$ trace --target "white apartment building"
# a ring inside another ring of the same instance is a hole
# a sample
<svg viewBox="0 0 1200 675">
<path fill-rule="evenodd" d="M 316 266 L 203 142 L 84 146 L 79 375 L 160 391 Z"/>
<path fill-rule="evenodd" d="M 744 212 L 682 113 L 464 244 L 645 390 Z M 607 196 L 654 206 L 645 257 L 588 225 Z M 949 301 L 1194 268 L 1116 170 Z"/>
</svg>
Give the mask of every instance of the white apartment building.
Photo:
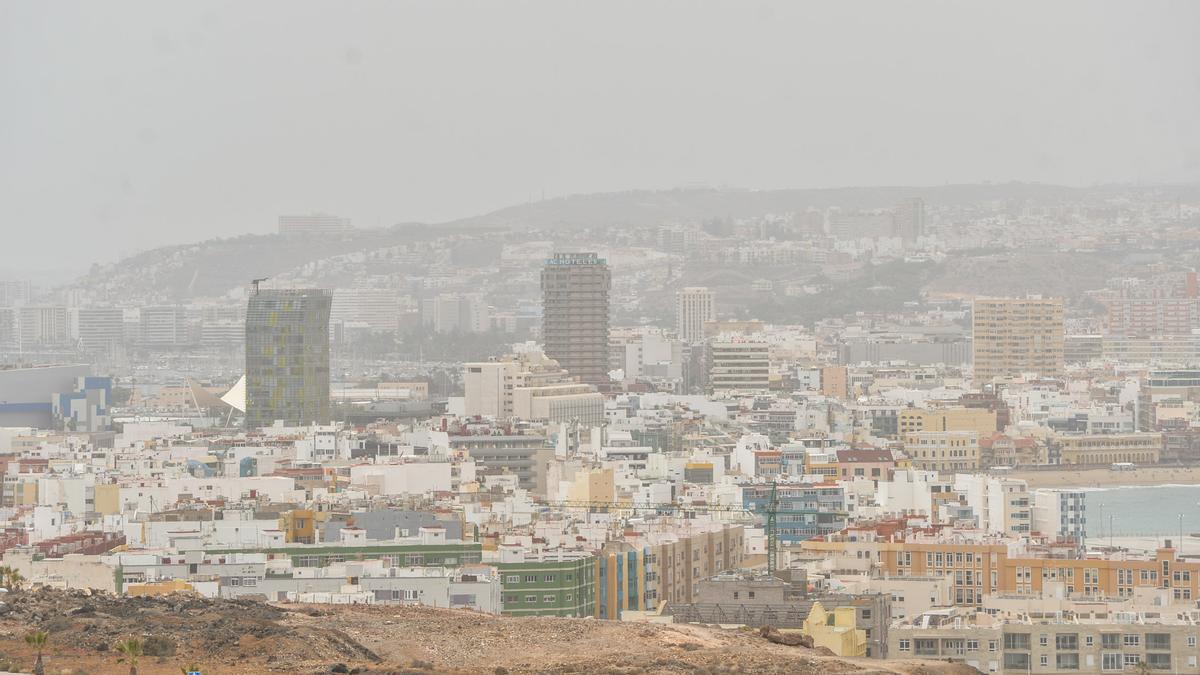
<svg viewBox="0 0 1200 675">
<path fill-rule="evenodd" d="M 1075 538 L 1082 541 L 1086 534 L 1086 492 L 1072 489 L 1038 489 L 1033 492 L 1033 530 L 1044 535 Z"/>
</svg>

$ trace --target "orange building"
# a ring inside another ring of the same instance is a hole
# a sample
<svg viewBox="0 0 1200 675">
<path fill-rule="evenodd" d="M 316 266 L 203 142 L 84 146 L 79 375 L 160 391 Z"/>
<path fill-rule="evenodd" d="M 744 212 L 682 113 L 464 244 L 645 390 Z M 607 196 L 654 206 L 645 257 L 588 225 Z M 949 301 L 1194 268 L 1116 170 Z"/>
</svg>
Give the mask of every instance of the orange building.
<svg viewBox="0 0 1200 675">
<path fill-rule="evenodd" d="M 880 573 L 891 576 L 944 576 L 952 579 L 954 605 L 980 606 L 983 595 L 993 593 L 1041 594 L 1046 582 L 1062 581 L 1070 594 L 1094 597 L 1132 597 L 1135 587 L 1170 588 L 1176 601 L 1191 604 L 1200 597 L 1200 561 L 1179 559 L 1176 549 L 1169 546 L 1158 549 L 1152 556 L 1127 553 L 1112 554 L 1106 557 L 1074 557 L 1075 545 L 1036 540 L 1031 544 L 1014 537 L 985 536 L 978 532 L 944 533 L 933 530 L 896 532 L 894 527 L 882 523 L 875 526 L 876 535 L 859 529 L 801 543 L 804 550 L 834 553 L 858 550 L 877 559 Z"/>
</svg>

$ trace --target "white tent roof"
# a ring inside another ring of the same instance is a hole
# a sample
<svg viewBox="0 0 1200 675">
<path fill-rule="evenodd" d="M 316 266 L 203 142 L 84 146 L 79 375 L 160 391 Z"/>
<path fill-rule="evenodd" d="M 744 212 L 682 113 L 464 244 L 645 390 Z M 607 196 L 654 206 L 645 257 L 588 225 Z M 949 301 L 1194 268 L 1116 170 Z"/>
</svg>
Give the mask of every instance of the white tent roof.
<svg viewBox="0 0 1200 675">
<path fill-rule="evenodd" d="M 243 374 L 228 392 L 227 392 L 220 398 L 224 402 L 240 412 L 245 412 L 246 406 L 246 378 Z"/>
</svg>

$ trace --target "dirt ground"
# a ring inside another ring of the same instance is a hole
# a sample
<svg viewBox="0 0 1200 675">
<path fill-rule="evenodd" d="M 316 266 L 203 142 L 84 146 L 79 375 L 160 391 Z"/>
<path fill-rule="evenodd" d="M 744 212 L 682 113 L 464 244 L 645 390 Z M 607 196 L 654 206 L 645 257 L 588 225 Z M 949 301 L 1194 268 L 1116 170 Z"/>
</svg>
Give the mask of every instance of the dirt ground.
<svg viewBox="0 0 1200 675">
<path fill-rule="evenodd" d="M 154 645 L 154 654 L 140 659 L 138 674 L 178 674 L 183 666 L 198 665 L 203 673 L 490 673 L 496 675 L 526 673 L 660 673 L 729 674 L 740 673 L 957 675 L 977 672 L 965 666 L 934 662 L 882 661 L 828 657 L 808 649 L 771 644 L 751 630 L 727 630 L 693 625 L 650 625 L 578 619 L 498 617 L 465 611 L 410 607 L 298 605 L 278 606 L 245 601 L 218 601 L 179 597 L 147 599 L 89 595 L 78 592 L 39 591 L 10 594 L 0 612 L 0 669 L 31 671 L 35 656 L 23 636 L 35 628 L 50 631 L 45 659 L 46 673 L 127 673 L 129 665 L 118 662 L 113 646 L 120 639 L 134 635 Z"/>
</svg>

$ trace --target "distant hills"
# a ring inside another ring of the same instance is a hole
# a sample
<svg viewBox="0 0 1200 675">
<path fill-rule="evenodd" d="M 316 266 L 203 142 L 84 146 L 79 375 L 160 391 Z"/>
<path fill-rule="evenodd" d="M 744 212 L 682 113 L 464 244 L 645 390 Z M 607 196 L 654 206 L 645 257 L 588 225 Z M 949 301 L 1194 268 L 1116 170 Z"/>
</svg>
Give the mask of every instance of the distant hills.
<svg viewBox="0 0 1200 675">
<path fill-rule="evenodd" d="M 177 301 L 223 294 L 252 278 L 276 275 L 331 256 L 377 250 L 451 233 L 503 229 L 573 230 L 609 226 L 652 226 L 667 223 L 692 223 L 711 218 L 738 218 L 840 206 L 855 209 L 889 208 L 903 198 L 918 196 L 935 205 L 976 203 L 989 200 L 1013 200 L 1040 203 L 1061 203 L 1131 191 L 1128 186 L 1078 188 L 1030 183 L 927 186 L 922 188 L 897 186 L 815 189 L 750 190 L 732 189 L 692 189 L 648 190 L 576 195 L 515 205 L 481 215 L 439 224 L 408 224 L 376 229 L 357 229 L 348 233 L 318 236 L 250 235 L 156 248 L 94 269 L 71 286 L 89 288 L 101 295 Z M 1200 185 L 1142 189 L 1176 191 L 1190 200 L 1200 195 Z"/>
</svg>

